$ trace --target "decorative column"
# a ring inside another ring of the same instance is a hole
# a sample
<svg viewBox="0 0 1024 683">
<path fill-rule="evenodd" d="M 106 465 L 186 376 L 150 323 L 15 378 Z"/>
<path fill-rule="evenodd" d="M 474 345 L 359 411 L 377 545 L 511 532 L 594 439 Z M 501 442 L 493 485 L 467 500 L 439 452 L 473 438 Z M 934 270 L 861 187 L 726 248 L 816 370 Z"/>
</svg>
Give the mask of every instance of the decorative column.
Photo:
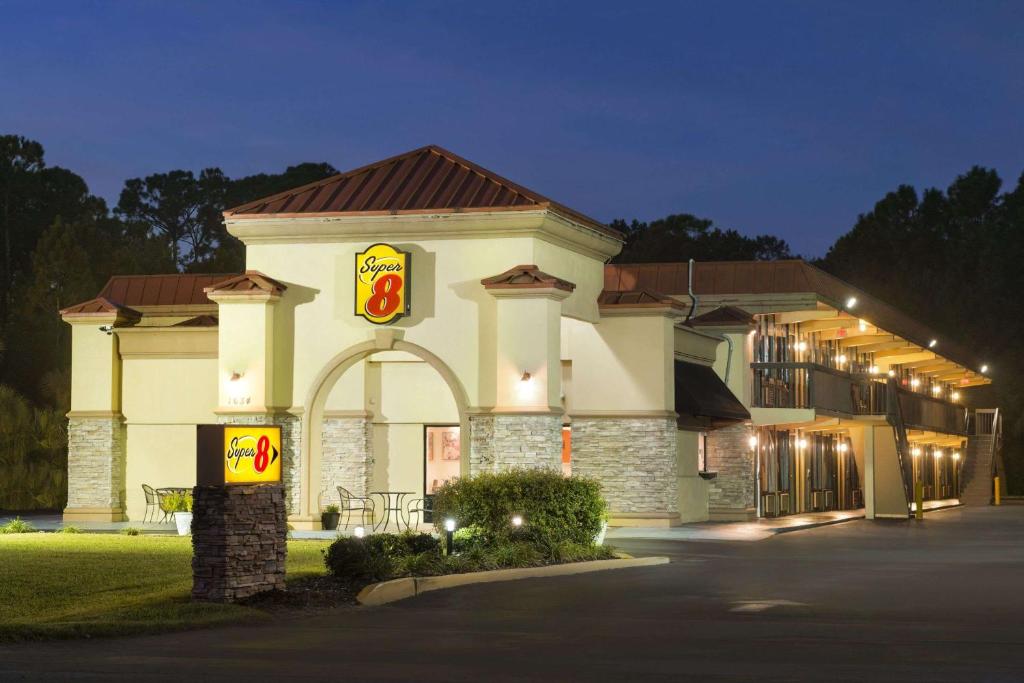
<svg viewBox="0 0 1024 683">
<path fill-rule="evenodd" d="M 285 285 L 258 271 L 248 270 L 243 274 L 205 288 L 208 298 L 218 304 L 218 422 L 225 424 L 281 425 L 282 431 L 282 481 L 287 508 L 290 514 L 299 511 L 300 479 L 301 411 L 290 409 L 291 400 L 276 389 L 275 382 L 288 369 L 275 367 L 274 358 L 277 306 L 287 289 Z"/>
<path fill-rule="evenodd" d="M 560 344 L 561 302 L 571 294 L 575 284 L 542 272 L 534 265 L 520 265 L 501 274 L 481 281 L 485 288 L 496 300 L 496 398 L 493 410 L 470 416 L 471 472 L 498 471 L 513 468 L 544 468 L 557 469 L 561 468 L 562 428 Z"/>
<path fill-rule="evenodd" d="M 121 361 L 115 328 L 135 324 L 141 317 L 140 313 L 101 297 L 61 311 L 63 320 L 72 325 L 72 353 L 71 410 L 68 414 L 68 502 L 63 515 L 65 522 L 100 521 L 120 521 L 124 519 L 126 450 L 126 433 L 121 407 Z"/>
</svg>

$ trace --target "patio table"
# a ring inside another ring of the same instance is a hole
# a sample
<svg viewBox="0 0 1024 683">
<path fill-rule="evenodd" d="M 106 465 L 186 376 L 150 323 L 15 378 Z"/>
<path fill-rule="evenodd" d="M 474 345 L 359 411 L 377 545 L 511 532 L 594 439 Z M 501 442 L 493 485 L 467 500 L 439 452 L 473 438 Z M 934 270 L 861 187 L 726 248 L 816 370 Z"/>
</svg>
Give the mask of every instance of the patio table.
<svg viewBox="0 0 1024 683">
<path fill-rule="evenodd" d="M 378 496 L 382 502 L 383 517 L 374 527 L 374 531 L 381 529 L 386 531 L 392 519 L 392 513 L 394 513 L 394 522 L 396 529 L 400 531 L 404 523 L 408 528 L 408 521 L 405 517 L 404 500 L 406 496 L 412 495 L 416 492 L 408 491 L 371 491 L 369 496 Z"/>
</svg>

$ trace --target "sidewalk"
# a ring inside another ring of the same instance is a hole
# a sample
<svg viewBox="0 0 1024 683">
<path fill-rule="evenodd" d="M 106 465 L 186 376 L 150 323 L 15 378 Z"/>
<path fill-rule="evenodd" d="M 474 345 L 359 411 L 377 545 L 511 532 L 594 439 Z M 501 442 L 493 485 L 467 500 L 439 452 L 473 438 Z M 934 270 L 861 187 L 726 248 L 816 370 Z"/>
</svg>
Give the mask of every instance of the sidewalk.
<svg viewBox="0 0 1024 683">
<path fill-rule="evenodd" d="M 624 527 L 609 529 L 606 538 L 610 541 L 621 539 L 640 539 L 685 541 L 700 540 L 723 541 L 760 541 L 778 534 L 830 525 L 864 518 L 864 509 L 856 510 L 821 512 L 762 519 L 745 522 L 706 522 L 686 524 L 678 527 L 664 528 L 634 528 Z"/>
</svg>

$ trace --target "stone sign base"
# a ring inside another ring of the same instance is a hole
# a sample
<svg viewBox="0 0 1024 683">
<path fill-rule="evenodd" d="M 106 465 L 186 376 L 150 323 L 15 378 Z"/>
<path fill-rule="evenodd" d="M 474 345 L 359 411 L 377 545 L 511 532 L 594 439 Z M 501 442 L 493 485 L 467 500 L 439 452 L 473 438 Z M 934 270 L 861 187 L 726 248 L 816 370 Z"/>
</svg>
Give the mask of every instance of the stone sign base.
<svg viewBox="0 0 1024 683">
<path fill-rule="evenodd" d="M 193 554 L 193 599 L 220 602 L 235 602 L 262 592 L 285 589 L 287 527 L 284 490 L 280 484 L 264 485 L 198 486 L 194 488 L 192 532 Z"/>
</svg>

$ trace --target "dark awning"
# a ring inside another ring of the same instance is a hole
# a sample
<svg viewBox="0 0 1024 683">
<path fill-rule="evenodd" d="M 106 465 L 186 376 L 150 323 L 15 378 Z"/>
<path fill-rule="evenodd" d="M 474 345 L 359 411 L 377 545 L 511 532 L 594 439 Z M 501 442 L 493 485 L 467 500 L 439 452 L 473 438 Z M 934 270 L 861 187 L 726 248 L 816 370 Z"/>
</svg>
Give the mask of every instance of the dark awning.
<svg viewBox="0 0 1024 683">
<path fill-rule="evenodd" d="M 704 430 L 720 428 L 751 419 L 750 413 L 732 393 L 711 367 L 694 363 L 676 360 L 674 372 L 675 386 L 675 408 L 679 416 L 679 428 Z"/>
</svg>

